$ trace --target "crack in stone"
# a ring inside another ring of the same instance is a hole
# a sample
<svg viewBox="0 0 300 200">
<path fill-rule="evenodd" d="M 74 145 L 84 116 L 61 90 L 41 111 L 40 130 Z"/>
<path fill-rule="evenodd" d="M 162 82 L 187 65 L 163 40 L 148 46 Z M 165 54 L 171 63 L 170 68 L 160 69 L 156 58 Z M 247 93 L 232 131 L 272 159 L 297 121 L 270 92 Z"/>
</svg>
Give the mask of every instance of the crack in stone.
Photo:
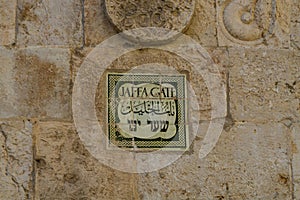
<svg viewBox="0 0 300 200">
<path fill-rule="evenodd" d="M 235 122 L 230 111 L 231 108 L 230 103 L 230 75 L 228 71 L 226 73 L 226 93 L 227 109 L 227 113 L 225 119 L 224 130 L 228 132 L 229 131 L 230 131 L 233 126 L 234 126 Z"/>
<path fill-rule="evenodd" d="M 83 36 L 82 41 L 82 48 L 85 47 L 86 43 L 85 45 L 85 37 L 86 39 L 85 32 L 85 0 L 81 0 L 81 10 L 82 14 L 81 12 L 82 17 L 81 21 L 82 25 L 82 32 Z"/>
<path fill-rule="evenodd" d="M 298 50 L 300 50 L 300 45 L 297 44 L 297 42 L 292 40 L 292 46 Z"/>
<path fill-rule="evenodd" d="M 0 134 L 3 135 L 4 138 L 4 142 L 3 147 L 5 152 L 4 152 L 7 162 L 10 162 L 8 160 L 9 156 L 7 142 L 8 138 L 7 134 L 3 131 L 3 127 L 2 129 L 3 124 L 1 124 L 0 127 Z"/>
</svg>

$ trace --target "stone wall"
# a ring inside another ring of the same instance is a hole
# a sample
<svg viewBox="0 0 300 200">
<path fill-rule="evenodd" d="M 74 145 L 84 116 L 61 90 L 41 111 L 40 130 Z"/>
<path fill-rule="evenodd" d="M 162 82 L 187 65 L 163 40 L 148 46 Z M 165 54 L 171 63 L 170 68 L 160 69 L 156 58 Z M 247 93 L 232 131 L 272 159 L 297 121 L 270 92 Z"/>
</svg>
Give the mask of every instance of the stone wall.
<svg viewBox="0 0 300 200">
<path fill-rule="evenodd" d="M 153 49 L 138 50 L 124 55 L 113 62 L 108 68 L 130 70 L 135 66 L 147 63 L 159 62 L 190 73 L 190 81 L 196 93 L 200 107 L 199 133 L 193 142 L 190 150 L 169 166 L 154 172 L 135 174 L 122 172 L 103 165 L 87 151 L 77 133 L 72 114 L 72 91 L 77 73 L 83 61 L 94 47 L 119 32 L 106 16 L 104 0 L 0 0 L 0 199 L 150 199 L 279 199 L 300 199 L 300 0 L 259 1 L 245 0 L 196 0 L 194 15 L 184 33 L 192 38 L 208 51 L 213 61 L 218 65 L 221 76 L 227 87 L 226 95 L 227 111 L 224 115 L 226 122 L 220 138 L 217 144 L 207 157 L 200 159 L 198 153 L 203 143 L 208 124 L 211 120 L 211 107 L 209 91 L 202 77 L 197 76 L 185 60 L 169 53 Z M 101 114 L 105 100 L 100 97 L 98 103 L 101 120 L 105 121 L 105 114 Z M 254 13 L 252 19 L 247 9 Z"/>
</svg>

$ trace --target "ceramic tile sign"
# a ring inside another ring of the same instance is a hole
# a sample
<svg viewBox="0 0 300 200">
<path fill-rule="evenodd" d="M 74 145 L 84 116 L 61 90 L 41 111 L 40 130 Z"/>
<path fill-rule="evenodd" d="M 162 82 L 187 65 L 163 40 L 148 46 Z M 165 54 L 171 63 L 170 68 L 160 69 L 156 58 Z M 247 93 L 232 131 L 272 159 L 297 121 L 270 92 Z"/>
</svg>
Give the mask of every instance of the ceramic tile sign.
<svg viewBox="0 0 300 200">
<path fill-rule="evenodd" d="M 186 125 L 187 117 L 187 103 L 186 98 L 187 94 L 186 83 L 186 74 L 167 75 L 149 74 L 107 73 L 107 91 L 108 99 L 107 104 L 108 112 L 108 148 L 115 146 L 119 148 L 128 149 L 136 151 L 151 150 L 166 150 L 185 151 L 188 147 L 188 126 Z"/>
</svg>

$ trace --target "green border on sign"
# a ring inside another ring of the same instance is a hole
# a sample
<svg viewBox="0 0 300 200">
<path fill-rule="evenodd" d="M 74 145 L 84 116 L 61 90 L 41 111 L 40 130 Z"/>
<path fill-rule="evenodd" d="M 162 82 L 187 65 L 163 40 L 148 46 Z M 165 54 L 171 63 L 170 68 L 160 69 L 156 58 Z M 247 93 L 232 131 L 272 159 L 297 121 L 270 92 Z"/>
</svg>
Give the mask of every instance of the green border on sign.
<svg viewBox="0 0 300 200">
<path fill-rule="evenodd" d="M 151 150 L 159 150 L 157 149 L 172 151 L 184 151 L 188 150 L 189 144 L 189 140 L 187 120 L 187 93 L 186 84 L 187 74 L 177 74 L 173 75 L 165 74 L 138 74 L 124 73 L 108 72 L 107 75 L 107 113 L 108 135 L 108 148 L 112 149 L 113 145 L 122 148 L 130 150 L 140 151 Z M 121 131 L 118 127 L 118 119 L 117 115 L 118 99 L 116 92 L 121 85 L 126 83 L 130 83 L 136 85 L 143 83 L 161 84 L 166 83 L 173 85 L 176 89 L 176 93 L 177 95 L 175 100 L 176 104 L 177 117 L 176 122 L 176 128 L 177 130 L 175 136 L 169 139 L 158 138 L 158 139 L 125 138 L 122 136 Z"/>
</svg>

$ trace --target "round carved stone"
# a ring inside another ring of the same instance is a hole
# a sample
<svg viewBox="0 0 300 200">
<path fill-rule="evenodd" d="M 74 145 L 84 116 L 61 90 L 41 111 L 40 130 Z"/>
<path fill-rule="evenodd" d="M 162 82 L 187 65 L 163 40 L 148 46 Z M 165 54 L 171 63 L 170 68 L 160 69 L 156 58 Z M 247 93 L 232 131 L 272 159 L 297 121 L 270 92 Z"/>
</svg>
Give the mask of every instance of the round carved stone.
<svg viewBox="0 0 300 200">
<path fill-rule="evenodd" d="M 112 23 L 116 26 L 119 31 L 125 31 L 124 34 L 132 38 L 141 42 L 156 42 L 165 41 L 170 39 L 176 36 L 174 31 L 178 32 L 178 33 L 182 32 L 186 29 L 190 22 L 194 12 L 195 0 L 105 0 L 106 11 Z M 153 31 L 147 32 L 143 31 L 145 27 L 153 27 Z M 154 29 L 159 28 L 161 29 Z"/>
<path fill-rule="evenodd" d="M 277 4 L 275 0 L 246 0 L 226 0 L 220 5 L 218 14 L 219 26 L 221 31 L 227 39 L 236 43 L 241 44 L 248 44 L 252 45 L 261 44 L 273 35 L 276 22 L 278 15 L 279 17 L 278 11 L 279 7 L 276 6 Z"/>
</svg>

